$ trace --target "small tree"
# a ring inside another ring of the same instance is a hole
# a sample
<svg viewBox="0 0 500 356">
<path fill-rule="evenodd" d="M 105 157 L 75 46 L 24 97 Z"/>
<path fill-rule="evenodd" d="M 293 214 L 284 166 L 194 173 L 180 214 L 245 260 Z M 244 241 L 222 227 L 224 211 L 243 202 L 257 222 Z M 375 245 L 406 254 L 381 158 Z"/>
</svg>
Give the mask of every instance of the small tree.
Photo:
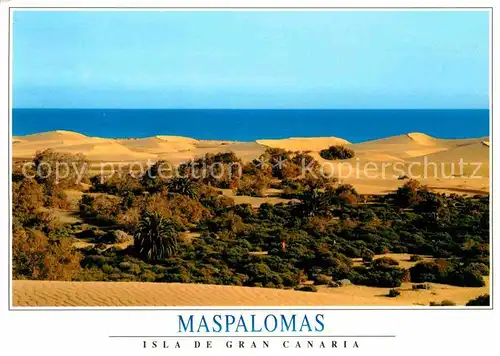
<svg viewBox="0 0 500 356">
<path fill-rule="evenodd" d="M 396 191 L 395 199 L 397 204 L 401 207 L 407 207 L 413 204 L 418 202 L 421 198 L 419 192 L 428 190 L 418 180 L 411 179 Z"/>
</svg>

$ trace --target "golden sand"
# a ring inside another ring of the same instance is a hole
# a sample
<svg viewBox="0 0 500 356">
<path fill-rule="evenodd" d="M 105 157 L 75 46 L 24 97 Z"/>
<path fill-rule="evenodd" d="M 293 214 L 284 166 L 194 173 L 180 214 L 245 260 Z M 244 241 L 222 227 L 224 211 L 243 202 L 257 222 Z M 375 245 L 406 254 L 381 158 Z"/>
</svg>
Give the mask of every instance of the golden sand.
<svg viewBox="0 0 500 356">
<path fill-rule="evenodd" d="M 233 152 L 247 162 L 257 158 L 269 147 L 298 151 L 309 151 L 312 156 L 321 163 L 350 164 L 353 169 L 349 172 L 345 165 L 340 168 L 343 183 L 353 184 L 360 194 L 383 194 L 393 191 L 405 182 L 397 179 L 399 174 L 390 165 L 385 171 L 385 176 L 366 176 L 362 170 L 369 164 L 377 164 L 379 168 L 384 164 L 402 164 L 406 167 L 414 163 L 432 162 L 458 165 L 461 159 L 468 163 L 481 164 L 480 170 L 475 171 L 475 166 L 468 165 L 461 176 L 456 168 L 452 177 L 434 177 L 432 170 L 428 179 L 423 176 L 423 168 L 417 167 L 412 170 L 417 179 L 440 192 L 466 194 L 489 193 L 489 166 L 490 154 L 489 138 L 447 140 L 439 139 L 420 133 L 411 133 L 355 144 L 351 144 L 344 139 L 332 137 L 295 138 L 269 140 L 257 140 L 253 142 L 205 141 L 186 137 L 172 136 L 156 136 L 139 139 L 111 139 L 92 137 L 69 131 L 54 131 L 13 138 L 13 159 L 30 159 L 37 151 L 49 148 L 62 152 L 83 154 L 91 161 L 95 163 L 104 161 L 108 163 L 141 162 L 163 160 L 176 164 L 200 157 L 208 153 Z M 319 154 L 319 150 L 338 144 L 347 146 L 355 151 L 355 158 L 343 161 L 324 161 Z M 469 178 L 473 172 L 482 178 Z M 250 202 L 255 205 L 261 200 Z M 329 168 L 325 166 L 325 172 L 329 172 Z"/>
<path fill-rule="evenodd" d="M 400 297 L 394 298 L 386 297 L 389 289 L 360 286 L 349 286 L 337 288 L 320 287 L 317 293 L 289 290 L 249 287 L 168 283 L 122 282 L 76 282 L 15 280 L 13 284 L 13 307 L 31 306 L 46 307 L 50 306 L 85 307 L 105 306 L 109 307 L 158 306 L 321 306 L 428 306 L 431 301 L 441 302 L 445 298 L 463 306 L 471 299 L 490 292 L 488 287 L 469 288 L 432 284 L 430 290 L 413 291 L 409 283 L 402 284 Z"/>
</svg>

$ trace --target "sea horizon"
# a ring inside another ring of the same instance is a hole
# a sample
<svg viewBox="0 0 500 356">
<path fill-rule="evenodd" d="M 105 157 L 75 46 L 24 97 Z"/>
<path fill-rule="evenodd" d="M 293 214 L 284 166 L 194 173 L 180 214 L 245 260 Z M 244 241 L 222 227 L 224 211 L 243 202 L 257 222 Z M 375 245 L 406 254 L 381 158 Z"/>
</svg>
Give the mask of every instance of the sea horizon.
<svg viewBox="0 0 500 356">
<path fill-rule="evenodd" d="M 295 137 L 338 137 L 356 143 L 414 132 L 421 132 L 434 137 L 444 139 L 478 138 L 490 135 L 490 109 L 379 109 L 324 109 L 318 108 L 296 109 L 273 108 L 223 109 L 210 109 L 112 108 L 12 108 L 12 135 L 17 136 L 59 130 L 75 131 L 85 135 L 106 138 L 141 138 L 162 135 L 184 136 L 204 140 L 220 140 L 250 142 L 259 139 L 275 139 Z"/>
</svg>

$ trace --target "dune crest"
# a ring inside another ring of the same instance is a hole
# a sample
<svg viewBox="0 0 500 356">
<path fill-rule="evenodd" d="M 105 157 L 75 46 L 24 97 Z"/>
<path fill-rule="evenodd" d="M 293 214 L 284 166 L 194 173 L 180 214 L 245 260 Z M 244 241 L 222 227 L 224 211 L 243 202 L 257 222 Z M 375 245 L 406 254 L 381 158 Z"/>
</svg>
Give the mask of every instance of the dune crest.
<svg viewBox="0 0 500 356">
<path fill-rule="evenodd" d="M 43 141 L 48 140 L 53 141 L 60 140 L 58 141 L 71 140 L 79 140 L 88 139 L 89 137 L 80 133 L 71 131 L 61 130 L 54 130 L 56 131 L 51 131 L 16 137 L 17 139 L 21 139 L 27 141 Z"/>
<path fill-rule="evenodd" d="M 436 144 L 438 140 L 428 135 L 421 133 L 415 132 L 413 133 L 408 133 L 407 136 L 409 138 L 417 143 L 421 145 L 427 146 L 431 146 Z"/>
<path fill-rule="evenodd" d="M 187 140 L 174 140 L 172 141 L 163 139 L 156 136 L 146 138 L 136 139 L 118 140 L 117 142 L 122 145 L 134 151 L 145 152 L 155 154 L 162 154 L 179 152 L 184 151 L 190 151 L 195 149 L 197 147 L 192 143 Z"/>
<path fill-rule="evenodd" d="M 352 164 L 352 171 L 355 177 L 362 173 L 367 163 L 391 163 L 400 162 L 407 166 L 414 162 L 431 162 L 436 163 L 445 162 L 447 173 L 451 168 L 450 163 L 459 164 L 461 159 L 469 164 L 462 174 L 455 168 L 454 179 L 431 179 L 423 182 L 432 186 L 458 190 L 463 189 L 488 192 L 489 188 L 489 158 L 490 144 L 489 137 L 461 139 L 438 139 L 422 133 L 415 132 L 354 144 L 341 138 L 333 137 L 293 137 L 282 139 L 260 139 L 253 142 L 239 142 L 212 140 L 198 140 L 190 137 L 159 135 L 143 138 L 112 139 L 108 138 L 90 137 L 71 131 L 58 130 L 23 136 L 13 137 L 13 158 L 18 159 L 31 159 L 37 151 L 48 149 L 72 154 L 81 153 L 90 161 L 125 162 L 143 162 L 161 160 L 176 164 L 200 158 L 207 154 L 233 152 L 245 162 L 249 162 L 260 157 L 268 148 L 279 148 L 291 151 L 308 151 L 318 162 L 332 164 L 320 157 L 319 151 L 333 145 L 343 145 L 355 151 L 355 158 L 343 162 Z M 358 179 L 352 178 L 344 182 L 354 185 L 358 191 L 364 194 L 373 194 L 386 193 L 395 189 L 402 183 L 396 179 Z M 457 177 L 465 177 L 473 173 L 479 175 L 483 179 L 457 179 Z M 481 164 L 481 168 L 476 173 L 474 164 Z M 342 176 L 346 177 L 347 167 L 343 167 Z M 417 164 L 414 173 L 422 173 Z M 393 172 L 389 167 L 388 174 L 399 173 Z M 325 172 L 330 172 L 329 168 L 325 166 Z"/>
<path fill-rule="evenodd" d="M 159 135 L 155 136 L 155 138 L 168 142 L 173 142 L 189 144 L 194 144 L 192 145 L 199 143 L 199 140 L 193 138 L 180 136 Z"/>
</svg>

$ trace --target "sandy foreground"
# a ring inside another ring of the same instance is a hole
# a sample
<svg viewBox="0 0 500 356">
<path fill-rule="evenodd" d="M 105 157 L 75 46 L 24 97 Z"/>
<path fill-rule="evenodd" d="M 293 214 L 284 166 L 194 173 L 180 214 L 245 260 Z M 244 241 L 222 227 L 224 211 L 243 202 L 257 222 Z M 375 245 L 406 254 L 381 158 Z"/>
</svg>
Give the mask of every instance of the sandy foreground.
<svg viewBox="0 0 500 356">
<path fill-rule="evenodd" d="M 428 306 L 431 301 L 441 302 L 446 299 L 453 301 L 459 306 L 480 295 L 489 293 L 489 281 L 485 287 L 478 288 L 458 287 L 446 285 L 432 284 L 430 290 L 413 291 L 410 283 L 405 283 L 399 288 L 401 295 L 396 298 L 386 297 L 389 289 L 360 286 L 349 286 L 337 288 L 320 287 L 317 293 L 264 288 L 194 284 L 133 282 L 76 282 L 15 280 L 13 284 L 13 307 L 95 307 L 172 306 L 326 306 Z"/>
<path fill-rule="evenodd" d="M 98 173 L 103 161 L 107 164 L 142 163 L 149 161 L 165 160 L 174 165 L 200 157 L 208 153 L 233 152 L 245 162 L 258 158 L 268 147 L 297 151 L 308 151 L 325 168 L 325 173 L 340 178 L 341 182 L 351 184 L 362 194 L 383 194 L 393 191 L 403 183 L 397 179 L 402 174 L 396 167 L 404 167 L 407 174 L 412 163 L 411 175 L 436 191 L 463 194 L 483 194 L 489 192 L 490 154 L 489 137 L 451 140 L 438 139 L 421 133 L 412 133 L 355 144 L 340 138 L 331 137 L 291 138 L 271 140 L 267 139 L 250 142 L 211 141 L 175 136 L 158 136 L 136 139 L 114 139 L 90 137 L 75 132 L 65 131 L 54 131 L 23 136 L 13 137 L 13 157 L 15 162 L 31 159 L 37 151 L 50 148 L 56 151 L 75 154 L 80 153 L 93 163 L 94 173 Z M 336 144 L 350 147 L 355 151 L 356 157 L 346 161 L 324 161 L 319 154 L 320 150 Z M 461 159 L 468 164 L 461 173 L 458 166 Z M 431 163 L 427 170 L 423 168 L 426 161 Z M 452 172 L 451 164 L 455 167 Z"/>
</svg>

